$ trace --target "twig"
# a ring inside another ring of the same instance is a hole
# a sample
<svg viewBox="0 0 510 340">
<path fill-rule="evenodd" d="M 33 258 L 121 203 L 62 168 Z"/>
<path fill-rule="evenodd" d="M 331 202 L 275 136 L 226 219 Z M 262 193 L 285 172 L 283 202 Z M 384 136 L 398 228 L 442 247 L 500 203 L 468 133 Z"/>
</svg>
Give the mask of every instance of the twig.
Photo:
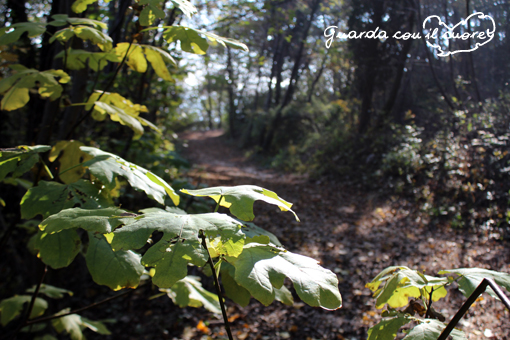
<svg viewBox="0 0 510 340">
<path fill-rule="evenodd" d="M 97 306 L 126 295 L 135 291 L 133 288 L 132 290 L 128 290 L 123 292 L 119 294 L 91 304 L 63 314 L 55 314 L 50 316 L 38 318 L 30 321 L 26 322 L 26 325 L 29 325 L 42 322 L 49 321 L 53 319 L 61 318 L 62 317 L 73 314 L 76 314 L 83 311 Z"/>
<path fill-rule="evenodd" d="M 119 72 L 124 65 L 129 53 L 134 40 L 134 37 L 130 42 L 127 50 L 121 62 L 115 71 L 115 72 L 113 76 L 110 80 L 101 94 L 96 101 L 99 101 L 113 83 L 115 80 Z M 69 139 L 74 130 L 91 114 L 94 108 L 94 104 L 73 126 L 67 135 L 66 139 Z M 93 92 L 92 91 L 91 96 L 95 93 Z"/>
<path fill-rule="evenodd" d="M 432 295 L 434 291 L 434 287 L 431 287 L 431 291 L 429 295 L 429 299 L 427 309 L 425 316 L 425 318 L 429 318 L 431 315 L 430 310 L 431 312 L 432 296 Z"/>
<path fill-rule="evenodd" d="M 218 277 L 215 270 L 213 261 L 208 250 L 204 233 L 201 230 L 200 236 L 202 240 L 202 245 L 208 253 L 208 263 L 212 271 L 213 276 L 215 285 L 219 300 L 224 321 L 225 329 L 227 333 L 230 340 L 234 340 L 230 327 L 224 303 L 222 296 L 221 289 L 219 283 Z M 220 200 L 221 202 L 221 197 Z"/>
<path fill-rule="evenodd" d="M 33 309 L 39 291 L 44 279 L 47 272 L 47 265 L 45 265 L 43 273 L 33 294 L 28 308 L 23 319 L 23 320 L 15 331 L 11 339 L 16 339 L 16 337 L 21 330 L 24 326 L 28 325 L 28 320 Z"/>
<path fill-rule="evenodd" d="M 219 208 L 222 198 L 223 200 L 223 195 L 221 195 L 219 200 L 218 201 L 218 202 L 215 208 L 214 212 L 217 212 Z"/>
</svg>

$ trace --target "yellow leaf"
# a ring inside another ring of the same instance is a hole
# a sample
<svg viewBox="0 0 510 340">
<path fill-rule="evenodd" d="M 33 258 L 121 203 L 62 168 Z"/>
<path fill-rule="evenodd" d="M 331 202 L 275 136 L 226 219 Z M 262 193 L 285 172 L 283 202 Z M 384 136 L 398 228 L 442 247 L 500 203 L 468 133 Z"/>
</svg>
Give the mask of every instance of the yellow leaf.
<svg viewBox="0 0 510 340">
<path fill-rule="evenodd" d="M 1 110 L 10 111 L 15 110 L 24 106 L 28 103 L 29 99 L 29 88 L 21 88 L 14 86 L 5 94 L 1 101 L 0 106 Z"/>
</svg>

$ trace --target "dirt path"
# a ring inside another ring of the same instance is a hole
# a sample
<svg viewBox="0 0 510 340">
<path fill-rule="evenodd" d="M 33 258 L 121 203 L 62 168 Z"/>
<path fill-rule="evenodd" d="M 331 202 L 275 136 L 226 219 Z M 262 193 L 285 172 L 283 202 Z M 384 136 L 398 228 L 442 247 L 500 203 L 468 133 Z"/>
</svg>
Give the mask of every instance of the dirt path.
<svg viewBox="0 0 510 340">
<path fill-rule="evenodd" d="M 211 186 L 250 184 L 258 185 L 274 191 L 281 197 L 293 203 L 293 209 L 300 217 L 302 223 L 297 223 L 290 214 L 257 202 L 255 206 L 256 224 L 276 234 L 286 249 L 320 260 L 323 266 L 337 273 L 344 304 L 338 311 L 326 311 L 297 303 L 289 307 L 275 302 L 267 308 L 253 300 L 247 308 L 241 308 L 229 303 L 230 315 L 234 316 L 233 326 L 237 339 L 366 339 L 367 329 L 378 322 L 378 314 L 369 290 L 364 287 L 380 270 L 392 265 L 404 265 L 414 269 L 424 270 L 428 275 L 437 275 L 438 270 L 465 267 L 478 267 L 509 272 L 510 255 L 505 244 L 486 235 L 452 230 L 445 227 L 431 228 L 414 203 L 395 197 L 356 190 L 340 182 L 315 180 L 300 176 L 263 169 L 245 158 L 242 152 L 224 138 L 221 131 L 189 132 L 179 136 L 184 142 L 183 153 L 194 165 L 187 175 L 195 182 Z M 499 302 L 486 296 L 472 308 L 460 326 L 469 334 L 469 339 L 501 339 L 509 333 L 508 314 Z M 434 306 L 449 320 L 464 300 L 456 290 Z M 221 324 L 209 315 L 211 338 L 221 337 L 222 331 Z M 187 339 L 200 339 L 203 334 L 197 329 L 188 330 Z M 205 317 L 203 313 L 196 318 Z"/>
</svg>

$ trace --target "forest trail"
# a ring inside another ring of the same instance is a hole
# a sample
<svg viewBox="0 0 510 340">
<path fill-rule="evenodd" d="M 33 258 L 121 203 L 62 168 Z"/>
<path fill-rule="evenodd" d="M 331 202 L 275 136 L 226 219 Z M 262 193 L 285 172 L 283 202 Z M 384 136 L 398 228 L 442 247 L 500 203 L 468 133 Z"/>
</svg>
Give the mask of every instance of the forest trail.
<svg viewBox="0 0 510 340">
<path fill-rule="evenodd" d="M 344 307 L 336 311 L 327 311 L 297 303 L 288 307 L 277 302 L 266 308 L 252 299 L 249 306 L 242 308 L 230 303 L 229 311 L 234 318 L 233 328 L 238 339 L 366 339 L 367 329 L 377 323 L 380 311 L 375 309 L 371 293 L 365 286 L 384 268 L 395 265 L 404 266 L 425 271 L 429 275 L 437 275 L 438 270 L 465 267 L 480 267 L 509 272 L 510 255 L 502 243 L 493 239 L 490 234 L 475 234 L 471 232 L 455 230 L 445 226 L 430 226 L 416 203 L 378 192 L 365 192 L 333 180 L 311 179 L 304 175 L 288 174 L 262 168 L 245 157 L 242 152 L 226 138 L 221 130 L 185 132 L 179 136 L 183 144 L 182 155 L 194 164 L 187 174 L 195 184 L 205 184 L 209 186 L 253 184 L 274 191 L 281 197 L 294 204 L 293 209 L 301 219 L 300 223 L 296 222 L 291 214 L 259 202 L 255 203 L 256 224 L 274 233 L 288 250 L 315 258 L 324 266 L 337 274 Z M 469 313 L 462 326 L 472 340 L 482 338 L 480 330 L 490 329 L 497 339 L 510 332 L 508 324 L 501 326 L 508 314 L 497 301 L 485 297 Z M 463 302 L 462 296 L 456 292 L 437 302 L 434 307 L 450 319 Z M 221 323 L 209 315 L 211 331 L 217 335 L 222 334 Z M 191 339 L 199 338 L 200 330 L 191 330 Z M 207 314 L 199 313 L 196 317 L 207 317 Z"/>
</svg>

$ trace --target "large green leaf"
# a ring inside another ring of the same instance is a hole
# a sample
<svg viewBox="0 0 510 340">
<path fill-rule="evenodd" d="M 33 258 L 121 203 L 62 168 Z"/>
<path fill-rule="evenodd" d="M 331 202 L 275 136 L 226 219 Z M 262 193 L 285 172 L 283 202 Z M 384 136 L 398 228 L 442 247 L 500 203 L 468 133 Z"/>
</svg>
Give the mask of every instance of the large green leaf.
<svg viewBox="0 0 510 340">
<path fill-rule="evenodd" d="M 19 22 L 21 23 L 16 23 L 4 28 L 0 29 L 0 45 L 7 45 L 15 42 L 20 40 L 21 36 L 26 32 L 29 38 L 33 38 L 41 35 L 46 32 L 46 23 L 24 22 Z"/>
<path fill-rule="evenodd" d="M 139 22 L 141 26 L 150 26 L 155 22 L 156 18 L 163 19 L 165 16 L 165 12 L 160 8 L 162 4 L 162 0 L 138 0 L 139 5 L 145 5 L 140 14 Z"/>
<path fill-rule="evenodd" d="M 145 45 L 124 43 L 118 43 L 115 49 L 118 58 L 121 59 L 127 54 L 126 64 L 132 69 L 137 72 L 143 73 L 147 71 L 147 61 L 149 62 L 158 76 L 167 81 L 174 81 L 168 70 L 166 65 L 170 63 L 176 66 L 176 62 L 169 53 L 157 47 L 149 45 Z"/>
<path fill-rule="evenodd" d="M 437 320 L 431 319 L 426 319 L 412 329 L 404 339 L 405 340 L 437 340 L 440 335 L 446 326 L 445 324 Z M 452 340 L 465 340 L 467 339 L 464 332 L 456 329 L 454 329 L 450 334 Z"/>
<path fill-rule="evenodd" d="M 70 49 L 67 51 L 62 51 L 55 56 L 55 58 L 64 58 L 66 67 L 72 70 L 77 70 L 82 69 L 88 66 L 92 70 L 97 72 L 102 70 L 108 63 L 108 61 L 115 62 L 120 62 L 121 60 L 114 51 L 106 52 L 93 52 L 77 49 Z"/>
<path fill-rule="evenodd" d="M 221 267 L 221 281 L 227 297 L 231 299 L 236 303 L 245 308 L 249 303 L 251 296 L 250 292 L 246 289 L 237 283 L 234 278 L 235 276 L 235 268 L 231 264 L 224 262 Z"/>
<path fill-rule="evenodd" d="M 249 222 L 242 221 L 243 227 L 242 229 L 244 234 L 249 238 L 257 238 L 257 242 L 266 244 L 271 243 L 276 246 L 282 246 L 279 240 L 274 234 L 259 227 L 253 223 Z M 261 237 L 266 239 L 266 242 L 261 242 Z"/>
<path fill-rule="evenodd" d="M 221 312 L 218 296 L 215 294 L 208 291 L 203 288 L 199 277 L 193 276 L 187 276 L 183 279 L 178 281 L 170 288 L 160 289 L 160 291 L 165 292 L 172 300 L 175 304 L 182 308 L 187 306 L 196 308 L 203 307 L 213 313 L 220 314 Z"/>
<path fill-rule="evenodd" d="M 89 41 L 94 44 L 95 44 L 103 51 L 108 51 L 112 49 L 112 39 L 108 35 L 104 33 L 99 29 L 93 27 L 82 25 L 78 25 L 76 26 L 70 26 L 66 28 L 60 30 L 55 33 L 50 39 L 50 43 L 56 40 L 64 44 L 72 38 L 75 37 L 79 38 L 85 41 Z"/>
<path fill-rule="evenodd" d="M 5 299 L 0 302 L 0 311 L 1 315 L 0 322 L 2 326 L 6 326 L 7 324 L 18 316 L 23 311 L 24 307 L 23 305 L 30 302 L 33 296 L 27 295 L 20 295 Z M 44 299 L 40 298 L 36 298 L 30 317 L 30 319 L 41 316 L 48 307 L 48 303 Z"/>
<path fill-rule="evenodd" d="M 3 180 L 8 174 L 12 173 L 12 177 L 18 177 L 29 171 L 40 159 L 39 154 L 47 151 L 51 149 L 51 146 L 39 145 L 34 146 L 20 146 L 10 149 L 0 149 L 0 180 Z"/>
<path fill-rule="evenodd" d="M 65 333 L 69 335 L 72 340 L 84 340 L 86 339 L 82 331 L 87 328 L 99 334 L 106 335 L 111 334 L 104 324 L 104 323 L 97 321 L 92 321 L 77 314 L 71 314 L 53 320 L 51 321 L 53 326 L 58 333 Z M 64 314 L 70 311 L 69 309 L 65 309 L 61 311 L 60 310 L 59 314 Z"/>
<path fill-rule="evenodd" d="M 491 278 L 499 285 L 503 287 L 510 292 L 510 274 L 501 272 L 478 268 L 463 268 L 457 269 L 443 270 L 438 273 L 441 274 L 453 273 L 458 275 L 462 277 L 457 281 L 460 290 L 465 297 L 469 297 L 480 284 L 484 278 Z M 488 286 L 486 292 L 495 298 L 499 299 L 492 289 Z"/>
<path fill-rule="evenodd" d="M 98 284 L 107 286 L 113 290 L 118 290 L 124 288 L 136 288 L 139 283 L 141 275 L 143 274 L 144 268 L 140 263 L 141 256 L 131 251 L 113 251 L 110 244 L 108 243 L 103 235 L 89 232 L 89 244 L 85 258 L 90 273 L 94 281 Z"/>
<path fill-rule="evenodd" d="M 42 72 L 32 69 L 28 69 L 21 67 L 18 72 L 11 76 L 0 80 L 0 93 L 4 96 L 0 104 L 0 109 L 10 111 L 23 107 L 29 100 L 29 90 L 37 86 L 39 94 L 44 98 L 48 98 L 54 100 L 60 97 L 63 89 L 60 84 L 69 82 L 70 78 L 68 74 L 61 70 L 47 70 Z M 55 78 L 61 78 L 57 81 Z"/>
<path fill-rule="evenodd" d="M 163 232 L 162 238 L 147 251 L 142 258 L 142 265 L 156 267 L 152 282 L 161 288 L 169 288 L 187 275 L 187 264 L 191 263 L 197 266 L 203 266 L 208 258 L 207 251 L 202 247 L 199 235 L 200 230 L 212 238 L 219 235 L 224 242 L 237 241 L 244 238 L 240 224 L 235 220 L 226 215 L 214 213 L 190 215 L 175 214 L 161 210 L 157 212 L 153 210 L 140 216 L 134 217 L 130 222 L 126 220 L 126 225 L 114 231 L 111 243 L 114 250 L 138 249 L 144 246 L 153 232 L 158 231 Z"/>
<path fill-rule="evenodd" d="M 46 264 L 55 269 L 67 267 L 74 259 L 81 249 L 81 241 L 79 236 L 75 230 L 64 230 L 55 234 L 49 234 L 39 230 L 31 239 L 28 246 L 34 250 L 39 258 Z"/>
<path fill-rule="evenodd" d="M 194 196 L 202 197 L 207 196 L 215 200 L 215 202 L 224 207 L 229 208 L 231 213 L 238 218 L 244 221 L 252 221 L 255 217 L 253 213 L 253 205 L 256 200 L 261 200 L 271 204 L 277 205 L 282 211 L 290 211 L 294 214 L 295 218 L 299 221 L 298 217 L 291 209 L 292 204 L 280 198 L 276 193 L 260 187 L 251 185 L 242 185 L 240 186 L 229 187 L 225 186 L 215 187 L 193 190 L 181 189 L 181 192 Z"/>
<path fill-rule="evenodd" d="M 433 288 L 432 300 L 436 301 L 448 294 L 444 287 L 449 281 L 445 278 L 433 277 L 425 275 L 417 271 L 404 266 L 397 267 L 390 267 L 385 269 L 370 282 L 365 286 L 373 291 L 376 299 L 376 308 L 382 308 L 386 303 L 393 308 L 399 308 L 407 305 L 409 296 L 417 298 L 422 296 L 422 292 L 426 294 L 425 298 L 429 298 L 428 294 Z M 384 286 L 380 287 L 381 283 Z"/>
<path fill-rule="evenodd" d="M 175 192 L 164 180 L 141 167 L 127 161 L 113 154 L 105 152 L 99 149 L 91 147 L 81 147 L 81 150 L 94 157 L 94 158 L 82 164 L 87 167 L 92 175 L 99 179 L 104 184 L 108 190 L 114 189 L 116 185 L 115 178 L 118 176 L 124 177 L 132 187 L 138 190 L 142 190 L 151 198 L 164 205 L 164 197 L 168 194 L 176 206 L 179 204 L 179 196 Z"/>
<path fill-rule="evenodd" d="M 275 298 L 275 288 L 280 290 L 286 276 L 291 280 L 298 295 L 307 305 L 321 307 L 325 309 L 332 310 L 340 308 L 342 303 L 340 293 L 338 289 L 338 279 L 334 273 L 320 266 L 317 261 L 311 258 L 286 251 L 274 247 L 253 243 L 246 245 L 240 256 L 236 258 L 227 257 L 227 261 L 235 267 L 235 279 L 237 283 L 247 289 L 251 294 L 255 298 L 265 305 L 269 305 Z"/>
<path fill-rule="evenodd" d="M 377 324 L 372 327 L 368 330 L 368 336 L 367 340 L 391 340 L 395 339 L 400 328 L 408 323 L 412 321 L 412 319 L 404 316 L 399 316 L 399 317 L 388 319 L 383 319 Z"/>
<path fill-rule="evenodd" d="M 206 54 L 209 44 L 206 39 L 200 35 L 204 35 L 213 45 L 218 43 L 224 47 L 228 46 L 237 49 L 248 51 L 248 47 L 244 44 L 236 40 L 227 38 L 221 37 L 213 33 L 203 31 L 188 27 L 180 26 L 163 26 L 164 30 L 163 35 L 164 39 L 169 43 L 177 41 L 180 41 L 182 50 L 186 52 L 198 54 Z"/>
<path fill-rule="evenodd" d="M 98 186 L 93 184 L 89 181 L 80 179 L 76 183 L 64 184 L 53 182 L 40 181 L 38 185 L 29 189 L 22 199 L 21 204 L 21 214 L 23 218 L 29 219 L 39 214 L 46 218 L 62 210 L 78 206 L 80 206 L 85 209 L 104 208 L 112 205 L 111 201 L 106 195 L 107 193 Z"/>
<path fill-rule="evenodd" d="M 39 226 L 42 231 L 49 234 L 59 233 L 64 230 L 71 229 L 81 228 L 88 231 L 104 234 L 110 233 L 119 226 L 124 223 L 126 213 L 124 210 L 114 207 L 99 209 L 89 209 L 73 208 L 63 210 L 56 214 L 52 215 L 41 222 Z"/>
</svg>

